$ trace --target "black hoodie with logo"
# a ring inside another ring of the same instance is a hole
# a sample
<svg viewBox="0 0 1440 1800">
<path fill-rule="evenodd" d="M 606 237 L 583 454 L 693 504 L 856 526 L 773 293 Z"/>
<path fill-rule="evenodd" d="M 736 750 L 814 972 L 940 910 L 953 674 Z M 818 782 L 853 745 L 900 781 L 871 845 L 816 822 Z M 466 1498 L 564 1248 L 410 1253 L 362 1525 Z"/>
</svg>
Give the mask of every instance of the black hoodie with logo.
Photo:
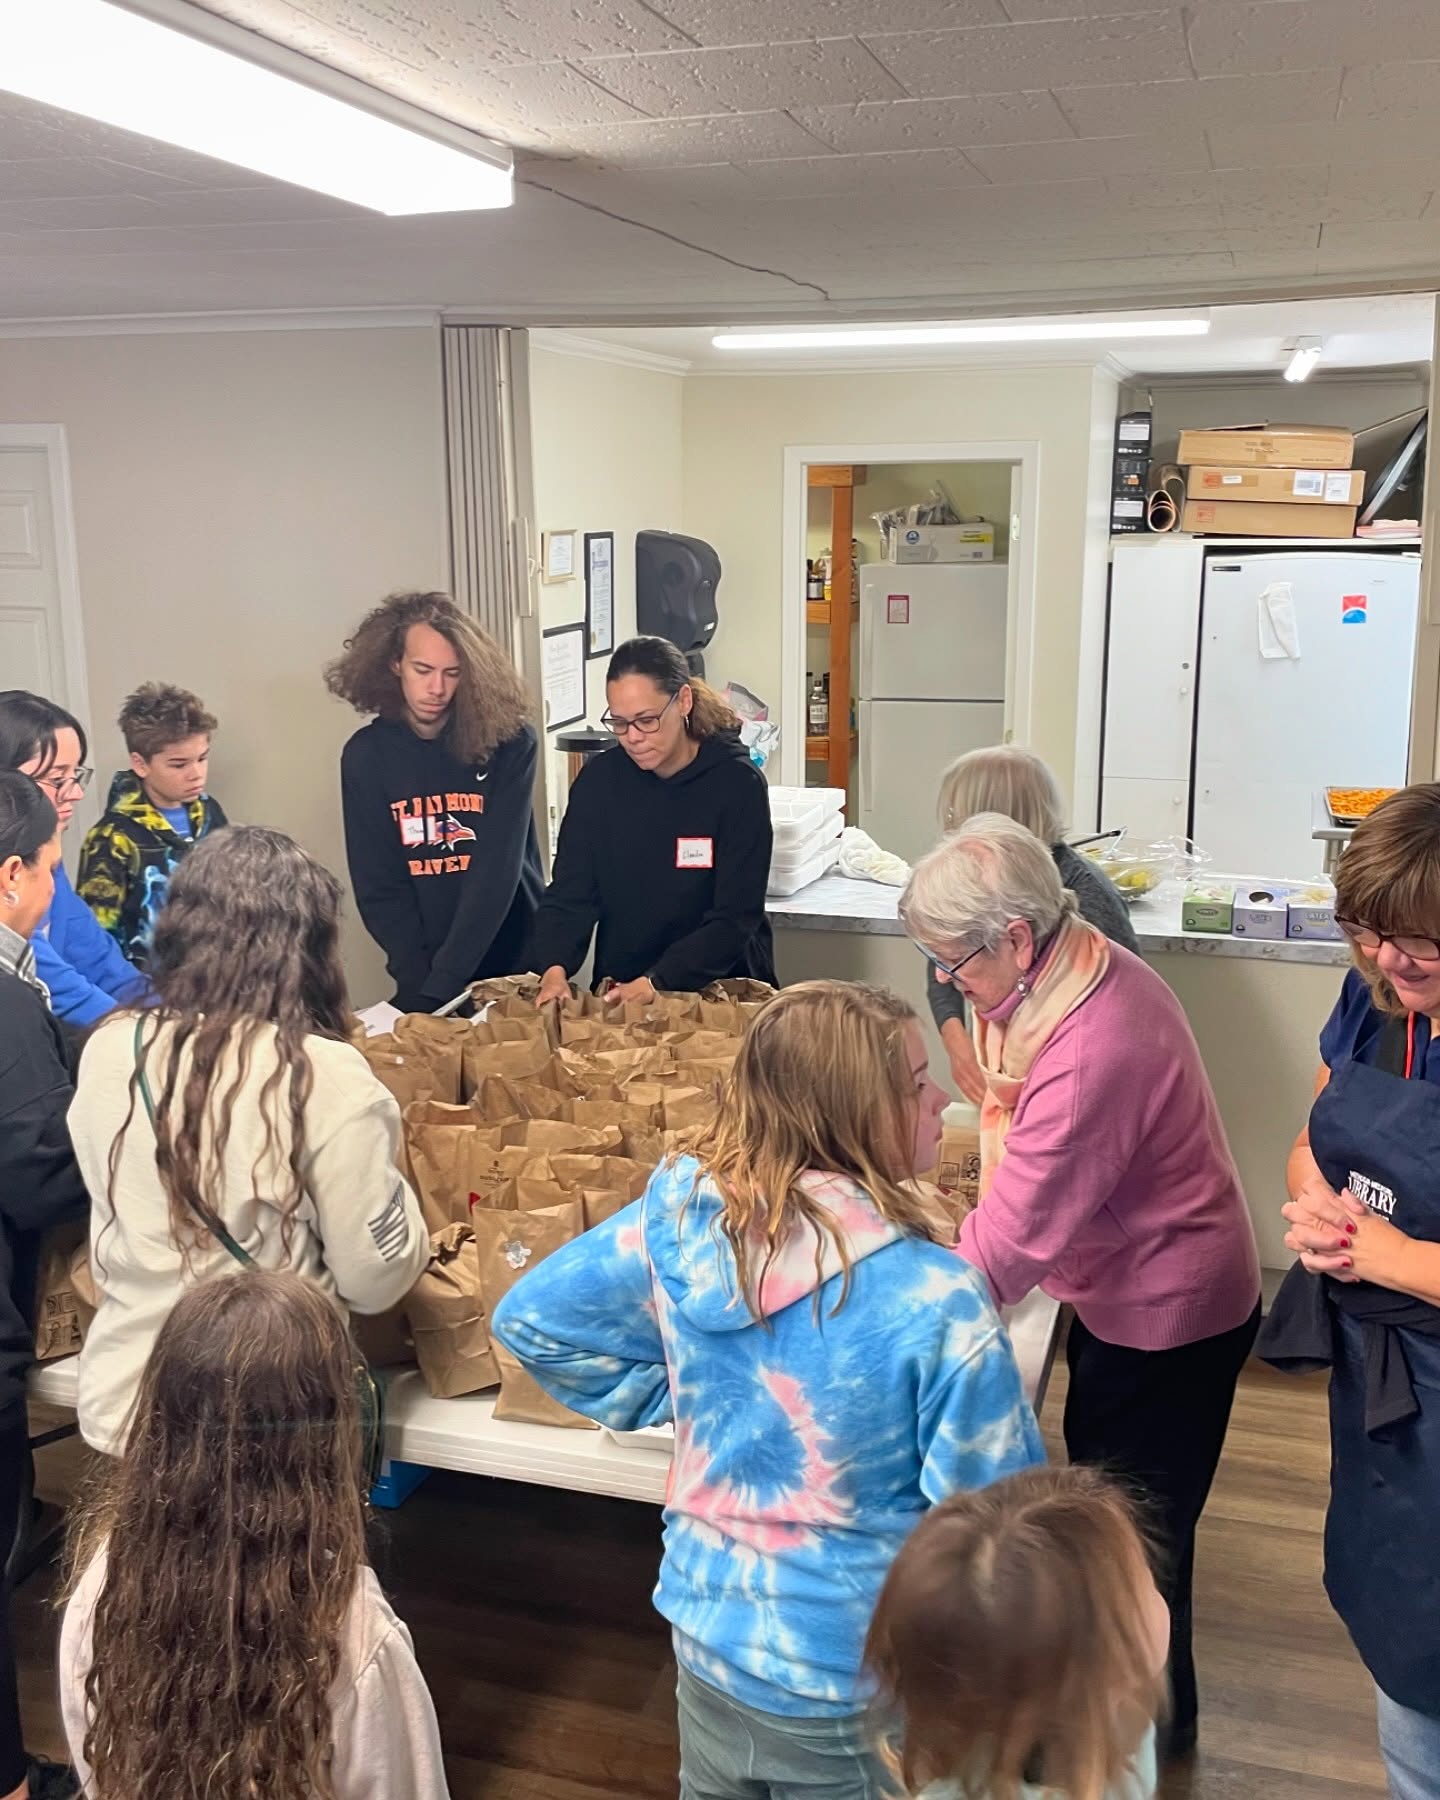
<svg viewBox="0 0 1440 1800">
<path fill-rule="evenodd" d="M 544 884 L 533 817 L 533 788 L 538 755 L 537 735 L 529 725 L 498 747 L 484 765 L 464 765 L 456 759 L 445 736 L 424 740 L 402 722 L 377 718 L 351 736 L 342 753 L 341 776 L 347 861 L 358 910 L 370 936 L 382 947 L 396 989 L 395 1003 L 404 1011 L 434 1011 L 476 978 L 522 972 L 529 925 Z"/>
<path fill-rule="evenodd" d="M 594 978 L 622 982 L 648 975 L 657 988 L 693 992 L 720 978 L 743 976 L 775 982 L 772 936 L 764 904 L 773 841 L 766 782 L 733 732 L 703 739 L 692 763 L 669 779 L 639 768 L 621 748 L 608 749 L 588 762 L 574 782 L 561 828 L 552 882 L 535 917 L 528 964 L 539 973 L 559 964 L 573 977 L 595 931 Z"/>
</svg>

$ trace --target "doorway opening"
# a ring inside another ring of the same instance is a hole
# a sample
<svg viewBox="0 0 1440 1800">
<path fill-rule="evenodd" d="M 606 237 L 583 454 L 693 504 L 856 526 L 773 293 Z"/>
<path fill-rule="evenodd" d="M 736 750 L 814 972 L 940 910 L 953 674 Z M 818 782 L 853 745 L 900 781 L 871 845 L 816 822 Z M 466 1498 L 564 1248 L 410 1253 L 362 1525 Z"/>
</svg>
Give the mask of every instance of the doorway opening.
<svg viewBox="0 0 1440 1800">
<path fill-rule="evenodd" d="M 860 825 L 885 848 L 913 862 L 935 839 L 934 798 L 942 768 L 967 749 L 1025 738 L 1029 731 L 1034 597 L 1033 504 L 1039 445 L 1017 443 L 793 446 L 785 450 L 785 624 L 782 647 L 781 781 L 843 791 L 848 823 Z"/>
</svg>

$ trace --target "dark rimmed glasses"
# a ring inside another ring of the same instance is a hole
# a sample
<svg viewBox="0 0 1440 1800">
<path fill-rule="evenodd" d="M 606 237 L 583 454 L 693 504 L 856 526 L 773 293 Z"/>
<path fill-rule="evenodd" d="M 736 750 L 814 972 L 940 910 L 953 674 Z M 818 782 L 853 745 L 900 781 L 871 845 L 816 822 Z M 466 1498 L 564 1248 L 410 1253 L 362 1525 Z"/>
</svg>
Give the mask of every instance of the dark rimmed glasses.
<svg viewBox="0 0 1440 1800">
<path fill-rule="evenodd" d="M 622 738 L 632 729 L 646 736 L 655 734 L 659 729 L 663 718 L 678 697 L 678 693 L 671 696 L 659 713 L 644 713 L 628 719 L 617 716 L 607 710 L 602 716 L 600 722 L 603 728 L 618 738 Z"/>
<path fill-rule="evenodd" d="M 1368 953 L 1377 952 L 1383 944 L 1390 943 L 1403 955 L 1416 962 L 1429 963 L 1440 962 L 1440 944 L 1433 938 L 1403 934 L 1384 933 L 1360 922 L 1336 917 L 1336 925 L 1351 943 Z"/>
</svg>

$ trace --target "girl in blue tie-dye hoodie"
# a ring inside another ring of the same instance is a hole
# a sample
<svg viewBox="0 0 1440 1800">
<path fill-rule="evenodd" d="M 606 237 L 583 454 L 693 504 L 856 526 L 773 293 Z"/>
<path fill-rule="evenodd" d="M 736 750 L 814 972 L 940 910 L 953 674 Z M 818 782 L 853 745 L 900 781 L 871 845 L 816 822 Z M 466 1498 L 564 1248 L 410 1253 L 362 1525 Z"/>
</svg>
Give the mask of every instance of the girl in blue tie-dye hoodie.
<svg viewBox="0 0 1440 1800">
<path fill-rule="evenodd" d="M 657 1607 L 672 1623 L 679 1670 L 682 1800 L 778 1800 L 800 1790 L 817 1800 L 876 1800 L 891 1790 L 867 1742 L 862 1647 L 871 1612 L 890 1564 L 916 1520 L 954 1490 L 981 1486 L 1044 1459 L 1008 1340 L 982 1278 L 946 1246 L 954 1239 L 907 1184 L 916 1171 L 934 1166 L 945 1094 L 932 1084 L 917 1021 L 903 1001 L 865 986 L 826 982 L 787 988 L 755 1018 L 742 1045 L 714 1127 L 688 1154 L 660 1166 L 642 1200 L 534 1268 L 501 1303 L 492 1328 L 546 1389 L 575 1410 L 616 1429 L 675 1422 L 675 1443 Z"/>
</svg>

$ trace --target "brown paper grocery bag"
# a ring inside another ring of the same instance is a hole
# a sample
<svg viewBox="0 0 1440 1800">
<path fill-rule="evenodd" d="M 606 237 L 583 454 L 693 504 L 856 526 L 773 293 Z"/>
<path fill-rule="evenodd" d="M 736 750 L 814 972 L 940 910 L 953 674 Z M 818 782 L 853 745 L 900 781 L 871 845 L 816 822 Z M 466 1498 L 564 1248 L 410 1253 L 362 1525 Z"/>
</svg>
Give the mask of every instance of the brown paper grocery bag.
<svg viewBox="0 0 1440 1800">
<path fill-rule="evenodd" d="M 79 1352 L 93 1311 L 77 1292 L 71 1265 L 87 1243 L 87 1227 L 83 1220 L 55 1228 L 47 1233 L 41 1245 L 37 1270 L 35 1306 L 35 1360 L 50 1360 Z"/>
<path fill-rule="evenodd" d="M 527 1004 L 534 1011 L 542 979 L 535 973 L 505 977 L 489 978 L 473 983 L 470 990 L 472 1000 L 477 1010 L 493 1006 L 498 1007 L 502 1013 L 510 1013 Z"/>
<path fill-rule="evenodd" d="M 666 1097 L 664 1108 L 664 1123 L 667 1131 L 703 1128 L 712 1123 L 718 1110 L 718 1096 L 714 1091 L 691 1087 L 672 1090 Z"/>
<path fill-rule="evenodd" d="M 396 1021 L 391 1035 L 396 1049 L 403 1053 L 418 1054 L 428 1059 L 434 1070 L 438 1086 L 436 1097 L 446 1101 L 457 1101 L 464 1098 L 463 1079 L 463 1051 L 469 1023 L 449 1018 L 436 1018 L 423 1014 L 409 1014 Z"/>
<path fill-rule="evenodd" d="M 356 1345 L 371 1368 L 384 1368 L 408 1364 L 414 1361 L 414 1350 L 407 1328 L 403 1307 L 396 1307 L 378 1315 L 363 1315 L 352 1313 L 350 1317 L 351 1333 Z"/>
<path fill-rule="evenodd" d="M 553 1054 L 548 1038 L 542 1033 L 512 1040 L 467 1039 L 463 1046 L 462 1077 L 464 1096 L 471 1099 L 487 1077 L 498 1077 L 517 1081 L 546 1080 L 553 1086 L 556 1082 L 547 1074 Z"/>
<path fill-rule="evenodd" d="M 578 1199 L 542 1209 L 513 1212 L 476 1209 L 473 1220 L 482 1298 L 487 1316 L 492 1316 L 503 1298 L 528 1271 L 578 1235 L 584 1227 L 583 1213 Z M 495 1417 L 501 1420 L 593 1430 L 595 1425 L 548 1396 L 497 1338 L 493 1346 L 500 1377 L 500 1392 L 495 1405 Z"/>
<path fill-rule="evenodd" d="M 403 1050 L 386 1047 L 395 1044 L 393 1037 L 374 1037 L 358 1047 L 374 1075 L 395 1099 L 403 1112 L 413 1104 L 431 1100 L 447 1103 L 458 1099 L 458 1079 L 452 1084 L 427 1055 L 409 1045 Z"/>
<path fill-rule="evenodd" d="M 932 1177 L 938 1186 L 953 1195 L 967 1212 L 978 1203 L 980 1183 L 980 1141 L 978 1128 L 966 1126 L 948 1126 L 943 1129 L 939 1159 Z"/>
<path fill-rule="evenodd" d="M 443 1398 L 457 1397 L 497 1385 L 501 1374 L 490 1339 L 480 1289 L 478 1253 L 474 1233 L 468 1225 L 456 1224 L 433 1236 L 431 1260 L 404 1303 L 419 1368 L 430 1394 Z"/>
<path fill-rule="evenodd" d="M 717 1001 L 741 1004 L 755 1011 L 775 997 L 777 990 L 768 984 L 752 978 L 737 977 L 722 979 L 708 985 L 700 994 L 701 1001 L 713 1002 Z"/>
<path fill-rule="evenodd" d="M 500 1076 L 487 1076 L 481 1081 L 471 1103 L 482 1121 L 500 1123 L 533 1118 L 561 1119 L 566 1115 L 568 1097 L 552 1087 L 536 1082 L 516 1082 Z"/>
</svg>

